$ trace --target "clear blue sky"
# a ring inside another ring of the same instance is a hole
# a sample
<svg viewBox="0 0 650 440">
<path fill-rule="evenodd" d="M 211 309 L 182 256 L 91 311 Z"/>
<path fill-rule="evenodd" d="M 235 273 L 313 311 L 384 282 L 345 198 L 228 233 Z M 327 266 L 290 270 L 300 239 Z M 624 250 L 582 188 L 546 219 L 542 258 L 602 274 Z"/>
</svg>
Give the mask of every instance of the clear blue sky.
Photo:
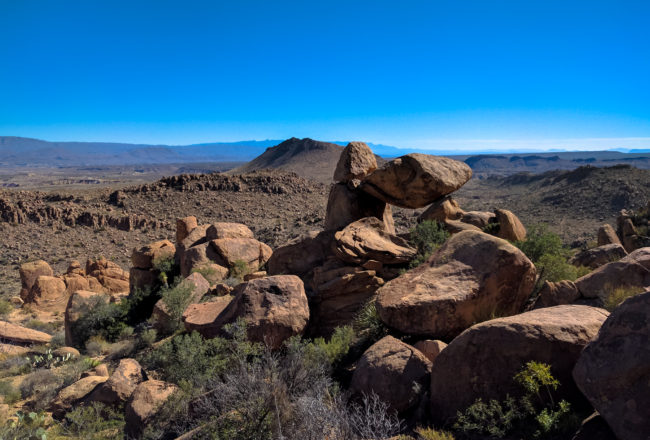
<svg viewBox="0 0 650 440">
<path fill-rule="evenodd" d="M 495 0 L 348 1 L 198 1 L 0 0 L 0 135 L 18 135 L 53 140 L 113 141 L 174 144 L 251 139 L 279 139 L 294 136 L 330 140 L 361 140 L 398 146 L 433 148 L 567 148 L 650 147 L 650 1 Z"/>
</svg>

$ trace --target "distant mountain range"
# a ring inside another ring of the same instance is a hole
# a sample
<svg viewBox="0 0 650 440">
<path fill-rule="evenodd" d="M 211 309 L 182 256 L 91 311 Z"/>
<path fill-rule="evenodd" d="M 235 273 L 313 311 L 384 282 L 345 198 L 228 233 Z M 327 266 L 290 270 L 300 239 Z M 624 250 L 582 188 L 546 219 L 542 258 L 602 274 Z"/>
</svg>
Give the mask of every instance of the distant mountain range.
<svg viewBox="0 0 650 440">
<path fill-rule="evenodd" d="M 235 171 L 249 171 L 265 168 L 274 168 L 292 171 L 315 180 L 330 181 L 335 166 L 342 148 L 347 142 L 325 142 L 308 139 L 299 139 L 231 142 L 197 144 L 182 146 L 87 142 L 51 142 L 29 138 L 6 136 L 0 138 L 0 167 L 64 167 L 172 164 L 217 162 L 249 162 Z M 384 158 L 391 158 L 414 152 L 443 155 L 467 162 L 477 175 L 488 174 L 508 175 L 519 172 L 542 172 L 554 169 L 573 169 L 581 165 L 608 166 L 619 164 L 628 164 L 639 168 L 650 169 L 650 150 L 578 152 L 518 153 L 510 151 L 459 155 L 452 152 L 442 152 L 418 149 L 405 149 L 384 145 L 368 143 L 374 153 Z"/>
</svg>

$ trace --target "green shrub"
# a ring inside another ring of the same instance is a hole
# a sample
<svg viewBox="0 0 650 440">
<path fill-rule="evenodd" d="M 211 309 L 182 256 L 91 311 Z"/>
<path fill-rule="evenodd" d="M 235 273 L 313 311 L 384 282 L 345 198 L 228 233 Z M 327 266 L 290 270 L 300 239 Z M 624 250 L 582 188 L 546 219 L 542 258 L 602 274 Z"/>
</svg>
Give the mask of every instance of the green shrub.
<svg viewBox="0 0 650 440">
<path fill-rule="evenodd" d="M 369 342 L 374 342 L 385 336 L 388 332 L 388 330 L 380 318 L 376 308 L 376 302 L 373 300 L 367 302 L 354 319 L 353 324 L 354 330 L 359 337 L 364 339 Z"/>
<path fill-rule="evenodd" d="M 417 249 L 417 253 L 409 267 L 415 267 L 421 264 L 428 259 L 430 255 L 448 239 L 449 233 L 444 229 L 444 225 L 434 220 L 427 220 L 420 223 L 410 231 L 410 243 Z"/>
<path fill-rule="evenodd" d="M 563 256 L 568 259 L 569 251 L 565 247 L 560 237 L 549 230 L 547 224 L 529 226 L 525 240 L 513 243 L 535 264 L 545 255 Z"/>
<path fill-rule="evenodd" d="M 44 369 L 40 369 L 31 373 L 21 382 L 20 387 L 21 396 L 25 399 L 30 398 L 34 403 L 35 410 L 43 410 L 47 409 L 56 396 L 59 390 L 64 387 L 64 378 L 52 370 Z"/>
<path fill-rule="evenodd" d="M 414 431 L 418 436 L 418 440 L 455 440 L 455 437 L 450 433 L 446 431 L 442 431 L 436 430 L 432 428 L 418 428 Z"/>
<path fill-rule="evenodd" d="M 101 298 L 97 298 L 81 310 L 79 319 L 71 325 L 71 331 L 82 346 L 87 345 L 87 341 L 92 337 L 97 337 L 107 341 L 113 342 L 117 340 L 127 326 L 126 322 L 128 313 L 128 300 L 123 300 L 119 303 L 105 303 Z"/>
<path fill-rule="evenodd" d="M 604 301 L 604 308 L 611 312 L 623 302 L 623 301 L 644 291 L 644 289 L 639 287 L 635 287 L 623 286 L 617 288 L 613 288 L 607 285 L 605 290 L 608 292 L 606 299 Z"/>
<path fill-rule="evenodd" d="M 68 353 L 64 356 L 55 356 L 52 352 L 52 348 L 46 350 L 46 352 L 40 355 L 35 355 L 32 357 L 27 357 L 27 358 L 31 365 L 31 367 L 35 369 L 40 368 L 44 368 L 49 369 L 57 367 L 73 359 L 70 353 Z"/>
<path fill-rule="evenodd" d="M 169 334 L 173 333 L 182 327 L 182 315 L 185 310 L 191 301 L 192 287 L 187 284 L 176 284 L 176 285 L 162 289 L 160 293 L 162 301 L 164 304 L 167 317 L 164 322 L 159 323 L 165 334 Z"/>
<path fill-rule="evenodd" d="M 556 404 L 552 393 L 559 387 L 560 383 L 552 376 L 550 366 L 539 362 L 531 361 L 526 364 L 512 379 L 522 387 L 523 395 L 517 400 L 509 396 L 501 402 L 493 399 L 486 403 L 482 399 L 478 399 L 463 412 L 458 412 L 454 428 L 466 434 L 490 435 L 494 437 L 501 438 L 511 433 L 516 432 L 526 438 L 547 438 L 562 434 L 573 433 L 580 421 L 579 417 L 572 413 L 569 402 L 562 400 Z"/>
<path fill-rule="evenodd" d="M 310 344 L 308 344 L 308 351 L 311 351 L 310 355 L 316 357 L 324 357 L 327 361 L 329 365 L 334 365 L 340 361 L 348 352 L 355 338 L 354 330 L 349 326 L 342 327 L 336 327 L 328 342 L 323 338 L 317 338 Z"/>
<path fill-rule="evenodd" d="M 243 260 L 236 260 L 230 269 L 229 278 L 234 278 L 238 280 L 243 281 L 244 277 L 251 272 L 249 266 L 247 262 Z"/>
<path fill-rule="evenodd" d="M 487 225 L 482 228 L 483 232 L 484 232 L 491 235 L 496 235 L 499 233 L 500 229 L 500 223 L 496 222 L 489 222 Z"/>
<path fill-rule="evenodd" d="M 12 304 L 8 301 L 4 299 L 0 299 L 0 316 L 5 316 L 12 312 L 14 308 Z"/>
<path fill-rule="evenodd" d="M 0 426 L 0 439 L 23 440 L 47 440 L 47 425 L 48 417 L 43 413 L 29 412 L 31 413 L 17 412 L 15 420 L 10 420 L 2 426 Z"/>
<path fill-rule="evenodd" d="M 125 423 L 123 414 L 113 408 L 97 402 L 93 402 L 89 405 L 77 407 L 66 414 L 62 424 L 62 429 L 63 433 L 66 438 L 73 438 L 93 440 L 105 440 L 121 437 Z"/>
<path fill-rule="evenodd" d="M 58 329 L 61 327 L 61 322 L 44 322 L 37 319 L 32 319 L 23 325 L 29 328 L 50 334 L 54 333 Z"/>
<path fill-rule="evenodd" d="M 20 391 L 13 386 L 10 382 L 6 381 L 0 381 L 0 394 L 3 398 L 3 402 L 7 404 L 11 405 L 21 400 L 22 396 Z"/>
<path fill-rule="evenodd" d="M 574 281 L 577 277 L 578 271 L 576 267 L 567 262 L 566 256 L 561 255 L 545 254 L 535 263 L 541 284 L 544 281 L 550 281 L 555 282 L 563 280 L 567 280 Z"/>
</svg>

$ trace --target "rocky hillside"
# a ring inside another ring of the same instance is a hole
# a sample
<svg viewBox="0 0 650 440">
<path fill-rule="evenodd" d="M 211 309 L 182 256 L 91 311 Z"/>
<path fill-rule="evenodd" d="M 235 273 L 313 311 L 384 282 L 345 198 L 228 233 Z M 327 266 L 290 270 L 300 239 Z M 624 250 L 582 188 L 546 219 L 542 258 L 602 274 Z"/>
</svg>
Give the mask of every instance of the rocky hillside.
<svg viewBox="0 0 650 440">
<path fill-rule="evenodd" d="M 307 138 L 303 139 L 291 138 L 273 147 L 268 148 L 265 152 L 250 162 L 230 172 L 233 173 L 245 173 L 265 169 L 274 169 L 293 172 L 305 178 L 325 183 L 331 183 L 333 173 L 343 148 L 339 145 L 332 143 L 318 141 Z M 376 157 L 380 163 L 385 163 L 383 159 Z"/>
</svg>

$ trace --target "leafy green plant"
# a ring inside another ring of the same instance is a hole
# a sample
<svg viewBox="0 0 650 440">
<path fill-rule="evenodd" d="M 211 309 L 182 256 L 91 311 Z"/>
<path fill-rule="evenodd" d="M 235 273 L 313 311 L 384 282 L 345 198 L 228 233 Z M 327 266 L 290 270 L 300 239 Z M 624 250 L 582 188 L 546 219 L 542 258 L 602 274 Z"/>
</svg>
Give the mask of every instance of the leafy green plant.
<svg viewBox="0 0 650 440">
<path fill-rule="evenodd" d="M 247 262 L 243 260 L 235 260 L 230 270 L 229 274 L 229 278 L 234 278 L 241 281 L 244 279 L 245 275 L 249 274 L 251 271 Z"/>
<path fill-rule="evenodd" d="M 122 432 L 125 424 L 124 420 L 124 416 L 113 408 L 97 402 L 92 402 L 90 405 L 82 406 L 76 408 L 66 414 L 62 424 L 62 430 L 65 437 L 93 440 L 101 440 L 121 437 Z"/>
<path fill-rule="evenodd" d="M 500 223 L 496 222 L 489 222 L 487 225 L 482 228 L 483 232 L 484 232 L 491 235 L 496 235 L 499 233 L 500 229 Z"/>
<path fill-rule="evenodd" d="M 19 390 L 14 387 L 10 382 L 6 381 L 0 381 L 0 394 L 3 398 L 4 403 L 11 405 L 21 400 L 22 396 Z"/>
<path fill-rule="evenodd" d="M 175 284 L 177 285 L 161 289 L 161 299 L 165 306 L 165 311 L 167 316 L 164 321 L 159 323 L 165 334 L 169 334 L 173 333 L 182 327 L 182 323 L 181 319 L 183 313 L 191 301 L 192 287 L 188 284 Z"/>
<path fill-rule="evenodd" d="M 388 333 L 388 330 L 381 320 L 377 311 L 375 300 L 370 300 L 363 306 L 353 321 L 353 329 L 360 338 L 363 338 L 370 342 L 376 341 L 380 339 Z"/>
<path fill-rule="evenodd" d="M 0 427 L 0 439 L 23 440 L 47 440 L 47 416 L 43 413 L 32 412 L 26 413 L 22 412 L 18 412 L 15 419 L 7 422 L 4 426 Z"/>
<path fill-rule="evenodd" d="M 569 257 L 569 251 L 565 247 L 560 237 L 551 231 L 545 223 L 538 225 L 534 225 L 528 228 L 526 239 L 522 241 L 515 242 L 515 245 L 524 252 L 529 259 L 535 263 L 539 261 L 543 255 L 559 255 Z"/>
<path fill-rule="evenodd" d="M 644 291 L 644 289 L 639 287 L 635 287 L 623 286 L 617 288 L 613 288 L 610 286 L 606 286 L 606 292 L 608 292 L 607 296 L 604 301 L 604 308 L 611 312 L 623 302 L 623 301 Z"/>
<path fill-rule="evenodd" d="M 410 267 L 416 267 L 428 259 L 430 255 L 448 239 L 449 235 L 442 224 L 434 220 L 427 220 L 420 223 L 410 231 L 410 242 L 417 250 L 417 254 L 410 264 Z"/>
<path fill-rule="evenodd" d="M 0 299 L 0 316 L 5 316 L 9 314 L 14 308 L 12 304 L 8 301 L 4 299 Z"/>
<path fill-rule="evenodd" d="M 518 400 L 508 395 L 502 402 L 492 399 L 486 402 L 479 398 L 463 412 L 458 412 L 454 428 L 466 434 L 482 434 L 501 438 L 513 432 L 524 433 L 527 438 L 541 438 L 573 431 L 579 422 L 579 418 L 571 412 L 571 406 L 569 402 L 562 400 L 556 404 L 552 393 L 559 387 L 560 383 L 552 376 L 550 366 L 539 362 L 532 361 L 527 363 L 512 379 L 521 386 L 523 394 Z"/>
<path fill-rule="evenodd" d="M 32 357 L 27 357 L 28 362 L 30 363 L 32 368 L 44 368 L 49 369 L 57 367 L 61 365 L 66 362 L 70 361 L 72 357 L 71 353 L 67 353 L 66 355 L 62 356 L 54 356 L 51 348 L 46 350 L 46 352 L 40 355 L 35 355 Z"/>
<path fill-rule="evenodd" d="M 328 342 L 323 338 L 317 338 L 309 345 L 307 350 L 311 356 L 317 357 L 320 355 L 324 356 L 329 365 L 334 365 L 340 361 L 348 352 L 355 338 L 354 330 L 349 326 L 342 327 L 336 327 Z"/>
</svg>

